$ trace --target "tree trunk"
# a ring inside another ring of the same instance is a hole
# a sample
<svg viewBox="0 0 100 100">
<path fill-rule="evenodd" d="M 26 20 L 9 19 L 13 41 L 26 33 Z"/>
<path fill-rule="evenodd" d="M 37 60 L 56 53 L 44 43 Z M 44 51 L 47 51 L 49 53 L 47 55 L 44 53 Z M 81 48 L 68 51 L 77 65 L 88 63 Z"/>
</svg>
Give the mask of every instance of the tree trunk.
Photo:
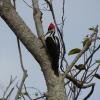
<svg viewBox="0 0 100 100">
<path fill-rule="evenodd" d="M 7 24 L 15 34 L 20 40 L 23 44 L 33 56 L 37 61 L 39 63 L 42 70 L 45 78 L 48 91 L 47 94 L 47 100 L 67 100 L 65 92 L 64 83 L 64 79 L 60 76 L 61 77 L 57 77 L 55 76 L 51 66 L 51 63 L 47 54 L 45 48 L 41 42 L 32 32 L 24 22 L 15 10 L 13 6 L 11 5 L 10 0 L 0 0 L 0 15 L 1 17 Z"/>
</svg>

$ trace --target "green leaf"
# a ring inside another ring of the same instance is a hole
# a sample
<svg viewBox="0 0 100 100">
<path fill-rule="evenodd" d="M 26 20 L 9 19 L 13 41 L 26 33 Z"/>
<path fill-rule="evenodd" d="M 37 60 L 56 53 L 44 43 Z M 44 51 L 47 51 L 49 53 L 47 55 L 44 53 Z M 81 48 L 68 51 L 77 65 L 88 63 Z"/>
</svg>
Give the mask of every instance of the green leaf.
<svg viewBox="0 0 100 100">
<path fill-rule="evenodd" d="M 71 50 L 70 50 L 68 54 L 68 55 L 72 55 L 80 52 L 82 50 L 78 48 L 76 48 Z"/>
<path fill-rule="evenodd" d="M 87 42 L 88 40 L 89 42 L 89 38 L 87 37 L 86 37 L 83 42 L 83 48 Z"/>
<path fill-rule="evenodd" d="M 97 61 L 95 62 L 100 64 L 100 60 L 95 60 Z"/>
</svg>

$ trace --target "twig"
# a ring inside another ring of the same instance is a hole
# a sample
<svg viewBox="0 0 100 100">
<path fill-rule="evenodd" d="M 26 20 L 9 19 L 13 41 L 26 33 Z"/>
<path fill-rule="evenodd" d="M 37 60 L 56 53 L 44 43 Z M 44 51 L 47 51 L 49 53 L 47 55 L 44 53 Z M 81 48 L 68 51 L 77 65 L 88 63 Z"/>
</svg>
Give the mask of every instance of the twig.
<svg viewBox="0 0 100 100">
<path fill-rule="evenodd" d="M 96 51 L 100 49 L 100 44 L 91 54 L 87 59 L 85 63 L 83 64 L 86 65 L 90 59 L 96 52 Z"/>
<path fill-rule="evenodd" d="M 18 97 L 20 97 L 18 99 L 22 97 L 23 97 L 24 100 L 25 100 L 25 99 L 24 95 L 21 91 Z M 19 88 L 17 84 L 16 86 L 19 91 Z"/>
<path fill-rule="evenodd" d="M 15 100 L 18 100 L 19 96 L 21 93 L 22 88 L 27 77 L 27 72 L 24 72 L 23 75 L 22 80 L 18 89 L 17 93 L 15 97 Z"/>
<path fill-rule="evenodd" d="M 62 11 L 62 30 L 63 30 L 65 18 L 64 20 L 65 9 L 64 6 L 65 8 L 65 0 L 63 0 L 63 4 Z M 63 31 L 62 32 L 63 34 Z"/>
<path fill-rule="evenodd" d="M 24 83 L 25 92 L 27 97 L 31 100 L 32 100 L 32 99 L 29 94 L 25 85 Z"/>
<path fill-rule="evenodd" d="M 93 93 L 95 84 L 92 84 L 91 87 L 92 87 L 90 93 L 82 100 L 87 100 L 92 94 Z"/>
<path fill-rule="evenodd" d="M 38 97 L 32 100 L 36 100 L 46 97 L 44 94 L 43 96 L 39 97 Z"/>
<path fill-rule="evenodd" d="M 83 84 L 81 81 L 79 81 L 73 77 L 68 74 L 66 74 L 66 78 L 68 79 L 75 84 L 78 88 L 82 88 Z"/>
<path fill-rule="evenodd" d="M 90 59 L 89 66 L 90 66 L 91 62 L 92 62 L 92 58 L 94 54 L 95 52 L 96 54 L 96 51 L 100 48 L 100 44 L 91 54 L 87 59 L 85 63 L 83 64 L 86 65 Z M 81 80 L 85 81 L 87 76 L 87 74 L 88 72 L 89 71 L 87 70 L 91 67 L 89 67 L 88 67 L 82 77 Z M 94 72 L 94 71 L 93 70 L 93 72 Z"/>
<path fill-rule="evenodd" d="M 87 83 L 90 83 L 94 77 L 93 72 L 95 75 L 97 71 L 98 71 L 100 64 L 97 65 L 97 67 L 95 69 L 94 68 L 92 72 L 86 76 L 86 81 Z M 90 76 L 93 77 L 88 82 L 87 81 L 89 78 Z M 92 75 L 92 76 L 91 75 Z"/>
<path fill-rule="evenodd" d="M 20 94 L 25 81 L 28 75 L 27 74 L 27 70 L 24 69 L 22 57 L 21 49 L 19 39 L 17 38 L 18 47 L 20 59 L 21 66 L 23 73 L 22 81 L 21 82 L 19 88 L 15 97 L 15 100 L 17 100 L 18 99 Z"/>
<path fill-rule="evenodd" d="M 25 0 L 22 1 L 29 7 L 33 9 L 33 7 L 28 4 Z"/>
<path fill-rule="evenodd" d="M 33 10 L 33 16 L 35 23 L 38 36 L 39 37 L 43 36 L 44 33 L 42 23 L 42 13 L 39 8 L 38 1 L 39 0 L 32 0 Z"/>
<path fill-rule="evenodd" d="M 12 75 L 9 83 L 9 84 L 6 89 L 3 95 L 3 98 L 5 98 L 5 96 L 8 91 L 10 87 L 16 79 L 16 76 L 13 80 L 12 77 Z"/>
<path fill-rule="evenodd" d="M 38 89 L 34 87 L 26 87 L 32 89 L 33 89 L 37 91 L 38 91 L 39 94 L 42 95 L 44 94 Z"/>
<path fill-rule="evenodd" d="M 6 98 L 6 100 L 9 98 L 14 89 L 14 86 L 10 91 Z"/>
</svg>

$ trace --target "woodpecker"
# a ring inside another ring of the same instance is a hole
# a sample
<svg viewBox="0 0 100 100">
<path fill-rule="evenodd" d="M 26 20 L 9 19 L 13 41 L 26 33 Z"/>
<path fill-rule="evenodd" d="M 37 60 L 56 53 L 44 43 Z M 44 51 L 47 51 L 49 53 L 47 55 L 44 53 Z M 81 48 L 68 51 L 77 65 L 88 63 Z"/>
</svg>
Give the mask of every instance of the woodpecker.
<svg viewBox="0 0 100 100">
<path fill-rule="evenodd" d="M 45 42 L 46 40 L 46 45 L 47 51 L 51 59 L 52 67 L 53 70 L 55 75 L 58 76 L 59 76 L 59 62 L 60 48 L 60 44 L 59 40 L 57 36 L 55 36 L 55 25 L 52 23 L 51 23 L 48 28 L 48 32 L 45 34 L 49 36 L 47 36 Z"/>
</svg>

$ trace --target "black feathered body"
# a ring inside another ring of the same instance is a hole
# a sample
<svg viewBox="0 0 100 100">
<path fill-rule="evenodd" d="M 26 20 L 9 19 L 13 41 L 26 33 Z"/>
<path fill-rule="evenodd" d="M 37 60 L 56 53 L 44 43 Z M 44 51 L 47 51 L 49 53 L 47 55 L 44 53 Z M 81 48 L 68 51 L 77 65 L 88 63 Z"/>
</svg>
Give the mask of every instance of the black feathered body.
<svg viewBox="0 0 100 100">
<path fill-rule="evenodd" d="M 54 70 L 55 75 L 59 76 L 59 71 L 58 73 L 59 67 L 59 61 L 60 49 L 60 45 L 58 37 L 56 36 L 52 37 L 54 36 L 48 36 L 46 39 L 46 43 L 47 51 L 49 55 L 51 57 L 52 67 L 53 71 Z"/>
</svg>

